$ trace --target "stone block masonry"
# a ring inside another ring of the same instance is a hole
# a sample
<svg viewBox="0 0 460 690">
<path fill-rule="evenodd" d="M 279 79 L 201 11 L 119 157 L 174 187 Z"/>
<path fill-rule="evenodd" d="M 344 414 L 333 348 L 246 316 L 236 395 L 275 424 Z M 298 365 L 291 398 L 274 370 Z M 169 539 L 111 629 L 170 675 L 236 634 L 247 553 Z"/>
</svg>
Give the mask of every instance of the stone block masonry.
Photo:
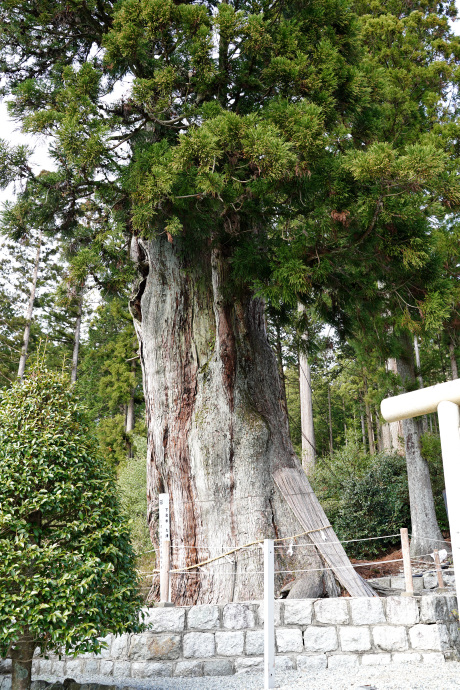
<svg viewBox="0 0 460 690">
<path fill-rule="evenodd" d="M 276 602 L 276 668 L 302 671 L 400 663 L 442 663 L 447 660 L 460 658 L 460 642 L 456 596 L 451 593 L 418 597 L 393 597 L 366 599 L 285 600 Z M 216 676 L 260 672 L 263 667 L 263 630 L 262 607 L 259 601 L 222 605 L 206 605 L 178 608 L 154 608 L 147 611 L 148 631 L 137 635 L 108 636 L 105 640 L 107 647 L 99 657 L 86 654 L 79 657 L 60 660 L 56 657 L 45 659 L 36 658 L 33 663 L 34 678 L 69 677 L 80 679 L 95 675 L 111 678 L 136 678 Z M 11 662 L 0 662 L 0 673 L 9 673 Z"/>
</svg>

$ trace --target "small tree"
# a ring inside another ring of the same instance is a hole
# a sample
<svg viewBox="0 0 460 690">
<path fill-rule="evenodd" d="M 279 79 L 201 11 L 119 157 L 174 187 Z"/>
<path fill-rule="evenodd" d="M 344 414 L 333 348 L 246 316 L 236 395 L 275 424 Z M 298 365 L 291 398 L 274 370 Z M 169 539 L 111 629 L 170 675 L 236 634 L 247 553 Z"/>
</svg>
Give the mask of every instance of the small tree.
<svg viewBox="0 0 460 690">
<path fill-rule="evenodd" d="M 42 365 L 36 363 L 27 379 L 16 383 L 0 396 L 0 657 L 12 657 L 12 690 L 26 690 L 30 685 L 33 652 L 38 647 L 43 655 L 50 651 L 66 653 L 98 652 L 102 648 L 98 638 L 109 633 L 134 632 L 140 630 L 139 613 L 141 603 L 127 524 L 119 506 L 112 471 L 96 451 L 97 443 L 89 434 L 83 406 L 75 396 L 67 375 L 47 371 Z"/>
</svg>

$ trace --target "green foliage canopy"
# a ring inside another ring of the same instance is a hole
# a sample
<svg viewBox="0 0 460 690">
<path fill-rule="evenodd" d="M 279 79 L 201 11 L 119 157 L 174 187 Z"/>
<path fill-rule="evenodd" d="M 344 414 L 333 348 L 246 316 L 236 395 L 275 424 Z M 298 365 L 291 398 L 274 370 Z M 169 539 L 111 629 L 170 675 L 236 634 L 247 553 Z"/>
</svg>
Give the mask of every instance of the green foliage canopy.
<svg viewBox="0 0 460 690">
<path fill-rule="evenodd" d="M 460 195 L 456 177 L 457 105 L 459 40 L 448 29 L 456 8 L 432 2 L 350 3 L 339 0 L 296 1 L 289 3 L 149 0 L 67 4 L 41 2 L 36 6 L 2 0 L 0 8 L 5 20 L 0 39 L 0 60 L 12 113 L 28 132 L 51 136 L 57 171 L 32 177 L 23 162 L 23 151 L 5 153 L 7 173 L 27 180 L 26 190 L 18 202 L 27 208 L 27 221 L 78 240 L 86 268 L 113 286 L 129 277 L 121 257 L 132 235 L 164 235 L 196 258 L 210 243 L 222 246 L 231 269 L 233 295 L 241 289 L 259 290 L 276 302 L 317 301 L 321 315 L 345 331 L 352 316 L 364 321 L 367 313 L 394 313 L 393 302 L 410 322 L 404 305 L 415 300 L 421 313 L 437 313 L 442 288 L 430 238 L 430 218 L 441 217 L 459 205 Z M 120 99 L 109 99 L 114 83 L 125 78 L 127 93 Z M 17 216 L 10 210 L 4 222 L 22 232 Z"/>
</svg>

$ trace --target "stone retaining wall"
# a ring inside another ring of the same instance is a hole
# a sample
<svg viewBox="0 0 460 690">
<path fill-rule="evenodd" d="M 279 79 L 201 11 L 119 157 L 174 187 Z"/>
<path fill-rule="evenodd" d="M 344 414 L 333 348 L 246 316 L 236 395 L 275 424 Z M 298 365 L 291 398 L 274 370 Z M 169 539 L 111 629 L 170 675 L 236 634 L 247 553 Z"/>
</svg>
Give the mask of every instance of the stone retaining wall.
<svg viewBox="0 0 460 690">
<path fill-rule="evenodd" d="M 456 596 L 448 594 L 418 597 L 352 598 L 276 601 L 276 668 L 301 670 L 387 664 L 397 662 L 430 662 L 437 663 L 459 658 L 460 645 Z M 80 677 L 98 675 L 120 678 L 145 678 L 179 676 L 219 676 L 263 670 L 263 605 L 259 602 L 174 608 L 148 608 L 149 631 L 138 635 L 108 636 L 105 640 L 108 646 L 99 657 L 87 655 L 61 660 L 56 658 L 34 660 L 34 676 Z"/>
<path fill-rule="evenodd" d="M 436 571 L 433 570 L 413 575 L 413 580 L 414 592 L 419 595 L 426 594 L 430 594 L 429 590 L 434 590 L 438 589 L 438 583 Z M 370 579 L 368 582 L 374 586 L 379 585 L 389 589 L 396 590 L 405 591 L 406 587 L 404 575 L 398 575 L 396 576 L 389 576 Z M 455 594 L 455 575 L 453 569 L 444 569 L 442 572 L 445 589 L 449 588 Z M 394 595 L 400 592 L 393 592 Z"/>
</svg>

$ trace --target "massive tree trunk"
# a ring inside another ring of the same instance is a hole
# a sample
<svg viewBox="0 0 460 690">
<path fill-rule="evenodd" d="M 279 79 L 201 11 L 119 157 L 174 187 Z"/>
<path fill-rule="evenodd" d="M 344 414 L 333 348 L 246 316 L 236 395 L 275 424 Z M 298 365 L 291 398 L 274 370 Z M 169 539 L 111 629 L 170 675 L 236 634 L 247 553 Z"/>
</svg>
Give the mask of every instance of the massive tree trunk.
<svg viewBox="0 0 460 690">
<path fill-rule="evenodd" d="M 26 324 L 23 337 L 23 344 L 21 349 L 21 353 L 18 370 L 18 378 L 22 379 L 24 375 L 27 357 L 30 334 L 30 330 L 32 319 L 38 275 L 40 259 L 42 238 L 42 233 L 40 230 L 37 246 L 31 287 L 26 318 Z"/>
<path fill-rule="evenodd" d="M 409 492 L 412 529 L 411 550 L 412 557 L 430 553 L 435 549 L 443 548 L 443 538 L 438 525 L 436 516 L 428 464 L 421 454 L 420 442 L 421 426 L 420 420 L 416 418 L 402 420 L 405 447 Z M 397 359 L 397 371 L 405 388 L 412 388 L 415 381 L 415 374 L 409 347 L 407 359 Z M 449 544 L 444 544 L 445 548 L 449 549 Z"/>
<path fill-rule="evenodd" d="M 263 302 L 248 293 L 225 296 L 228 283 L 226 263 L 217 249 L 189 263 L 175 245 L 160 237 L 148 243 L 133 242 L 133 254 L 144 277 L 131 306 L 140 346 L 148 430 L 148 517 L 153 544 L 157 544 L 157 510 L 159 493 L 170 493 L 172 569 L 182 569 L 254 540 L 285 537 L 311 531 L 297 541 L 305 546 L 291 549 L 288 541 L 277 544 L 275 569 L 281 572 L 319 568 L 304 579 L 303 597 L 333 594 L 337 591 L 328 571 L 321 570 L 324 561 L 333 565 L 343 586 L 353 594 L 370 595 L 374 593 L 347 564 L 346 556 L 310 487 L 290 442 L 277 364 L 266 335 Z M 260 547 L 232 552 L 228 557 L 187 574 L 172 574 L 172 600 L 177 604 L 235 601 L 259 598 L 263 595 L 263 566 Z M 290 572 L 276 574 L 277 589 L 296 576 Z"/>
</svg>

